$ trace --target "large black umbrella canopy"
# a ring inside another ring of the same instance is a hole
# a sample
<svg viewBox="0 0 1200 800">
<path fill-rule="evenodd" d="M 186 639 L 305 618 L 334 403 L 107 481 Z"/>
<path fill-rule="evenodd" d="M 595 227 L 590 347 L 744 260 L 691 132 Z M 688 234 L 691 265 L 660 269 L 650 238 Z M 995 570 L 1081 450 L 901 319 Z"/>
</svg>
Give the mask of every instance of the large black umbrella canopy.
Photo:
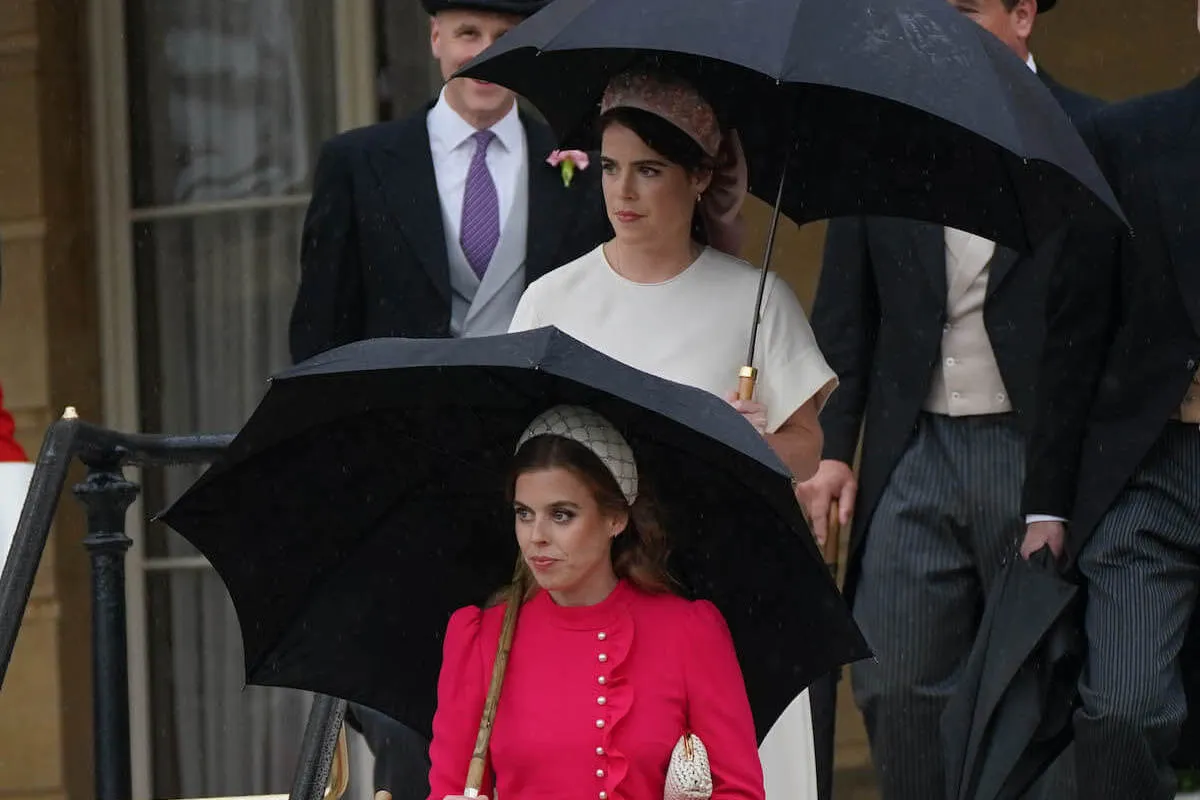
<svg viewBox="0 0 1200 800">
<path fill-rule="evenodd" d="M 517 555 L 512 515 L 504 496 L 507 471 L 518 437 L 535 415 L 559 403 L 584 404 L 609 418 L 631 441 L 643 481 L 659 502 L 673 547 L 671 570 L 693 596 L 713 600 L 730 626 L 743 668 L 760 738 L 800 691 L 831 668 L 870 654 L 827 570 L 794 500 L 789 473 L 755 430 L 724 401 L 708 393 L 648 375 L 602 355 L 551 327 L 513 335 L 459 340 L 369 340 L 330 351 L 274 378 L 265 397 L 228 450 L 162 517 L 209 559 L 229 591 L 241 625 L 248 682 L 310 690 L 357 701 L 429 734 L 445 624 L 454 608 L 482 602 L 509 578 Z"/>
<path fill-rule="evenodd" d="M 1084 657 L 1081 598 L 1077 585 L 1059 575 L 1048 547 L 1024 561 L 1015 555 L 991 590 L 977 637 L 959 682 L 941 717 L 948 800 L 1018 800 L 1072 740 L 1072 715 L 1078 704 L 1077 684 Z"/>
<path fill-rule="evenodd" d="M 1120 218 L 1119 205 L 1075 128 L 1037 76 L 1001 42 L 940 0 L 625 0 L 554 0 L 468 64 L 459 74 L 500 83 L 532 101 L 568 146 L 595 145 L 593 126 L 602 93 L 612 75 L 649 59 L 692 79 L 742 137 L 749 163 L 751 192 L 774 204 L 784 165 L 788 165 L 781 210 L 798 224 L 855 213 L 905 217 L 958 227 L 1026 252 L 1077 213 L 1105 206 Z"/>
</svg>

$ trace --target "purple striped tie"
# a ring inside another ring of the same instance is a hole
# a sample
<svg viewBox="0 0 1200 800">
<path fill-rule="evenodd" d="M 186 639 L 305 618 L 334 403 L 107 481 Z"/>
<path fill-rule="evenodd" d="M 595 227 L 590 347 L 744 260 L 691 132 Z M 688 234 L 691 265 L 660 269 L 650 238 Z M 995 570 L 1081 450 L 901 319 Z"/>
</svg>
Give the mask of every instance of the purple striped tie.
<svg viewBox="0 0 1200 800">
<path fill-rule="evenodd" d="M 495 135 L 491 130 L 480 130 L 473 134 L 476 147 L 467 175 L 462 207 L 460 242 L 469 264 L 478 277 L 482 279 L 497 245 L 500 233 L 499 224 L 499 208 L 497 191 L 486 162 L 487 150 Z"/>
</svg>

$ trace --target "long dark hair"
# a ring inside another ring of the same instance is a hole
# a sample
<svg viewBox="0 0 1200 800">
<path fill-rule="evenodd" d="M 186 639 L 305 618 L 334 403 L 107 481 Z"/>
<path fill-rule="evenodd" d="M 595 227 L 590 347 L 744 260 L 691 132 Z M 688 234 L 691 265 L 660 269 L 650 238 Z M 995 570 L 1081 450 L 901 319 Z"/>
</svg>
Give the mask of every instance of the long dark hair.
<svg viewBox="0 0 1200 800">
<path fill-rule="evenodd" d="M 514 498 L 517 478 L 527 472 L 558 468 L 568 469 L 589 487 L 599 507 L 610 512 L 628 512 L 629 522 L 625 530 L 614 539 L 611 556 L 614 573 L 643 591 L 654 593 L 676 592 L 678 587 L 669 575 L 667 565 L 669 553 L 668 540 L 644 477 L 639 479 L 638 497 L 632 507 L 628 504 L 613 474 L 591 450 L 573 440 L 553 435 L 541 435 L 528 440 L 519 450 L 514 459 L 507 487 L 507 494 L 510 505 Z M 501 590 L 489 601 L 490 606 L 507 598 L 506 590 Z M 537 590 L 536 581 L 526 580 L 530 596 Z"/>
<path fill-rule="evenodd" d="M 615 107 L 600 116 L 596 129 L 599 137 L 611 126 L 616 124 L 631 130 L 648 146 L 668 161 L 681 167 L 691 177 L 714 170 L 715 160 L 706 153 L 694 139 L 679 128 L 655 114 L 637 108 L 625 107 Z M 698 209 L 693 212 L 691 227 L 692 238 L 704 245 L 708 243 L 702 218 Z"/>
</svg>

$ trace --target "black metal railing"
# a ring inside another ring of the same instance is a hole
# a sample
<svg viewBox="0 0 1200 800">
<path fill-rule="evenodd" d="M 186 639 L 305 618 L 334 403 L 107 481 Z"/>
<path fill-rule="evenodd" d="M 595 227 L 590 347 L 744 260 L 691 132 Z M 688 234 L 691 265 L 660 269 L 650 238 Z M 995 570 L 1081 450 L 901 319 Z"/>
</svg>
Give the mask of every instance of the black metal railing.
<svg viewBox="0 0 1200 800">
<path fill-rule="evenodd" d="M 126 514 L 141 488 L 126 478 L 124 467 L 168 466 L 209 463 L 221 454 L 233 437 L 225 434 L 159 435 L 122 433 L 80 421 L 70 408 L 46 433 L 5 565 L 0 577 L 0 688 L 5 677 L 55 513 L 73 461 L 76 457 L 88 468 L 85 480 L 72 488 L 87 510 L 87 534 L 83 543 L 91 556 L 92 600 L 93 733 L 95 760 L 95 797 L 99 800 L 132 800 L 125 586 L 125 555 L 132 543 L 125 530 Z M 345 701 L 318 696 L 310 712 L 290 797 L 294 800 L 318 800 L 323 797 L 345 712 Z"/>
</svg>

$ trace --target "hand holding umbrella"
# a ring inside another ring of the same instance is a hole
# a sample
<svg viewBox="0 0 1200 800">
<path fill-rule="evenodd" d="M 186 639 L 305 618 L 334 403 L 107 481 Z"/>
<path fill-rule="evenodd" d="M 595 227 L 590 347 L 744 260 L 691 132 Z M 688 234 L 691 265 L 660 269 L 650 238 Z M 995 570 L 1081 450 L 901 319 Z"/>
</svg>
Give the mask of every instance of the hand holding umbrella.
<svg viewBox="0 0 1200 800">
<path fill-rule="evenodd" d="M 1081 138 L 1050 93 L 1017 56 L 942 0 L 910 0 L 902 5 L 838 0 L 692 0 L 665 3 L 649 16 L 641 0 L 557 0 L 506 34 L 458 74 L 504 85 L 535 104 L 565 142 L 591 143 L 595 109 L 613 77 L 649 62 L 701 86 L 746 148 L 749 191 L 775 205 L 762 267 L 768 269 L 779 213 L 799 223 L 845 215 L 880 215 L 925 220 L 981 235 L 1025 253 L 1072 218 L 1100 207 L 1121 218 L 1117 202 Z M 763 288 L 761 283 L 737 395 L 750 400 L 757 376 L 754 353 Z"/>
</svg>

